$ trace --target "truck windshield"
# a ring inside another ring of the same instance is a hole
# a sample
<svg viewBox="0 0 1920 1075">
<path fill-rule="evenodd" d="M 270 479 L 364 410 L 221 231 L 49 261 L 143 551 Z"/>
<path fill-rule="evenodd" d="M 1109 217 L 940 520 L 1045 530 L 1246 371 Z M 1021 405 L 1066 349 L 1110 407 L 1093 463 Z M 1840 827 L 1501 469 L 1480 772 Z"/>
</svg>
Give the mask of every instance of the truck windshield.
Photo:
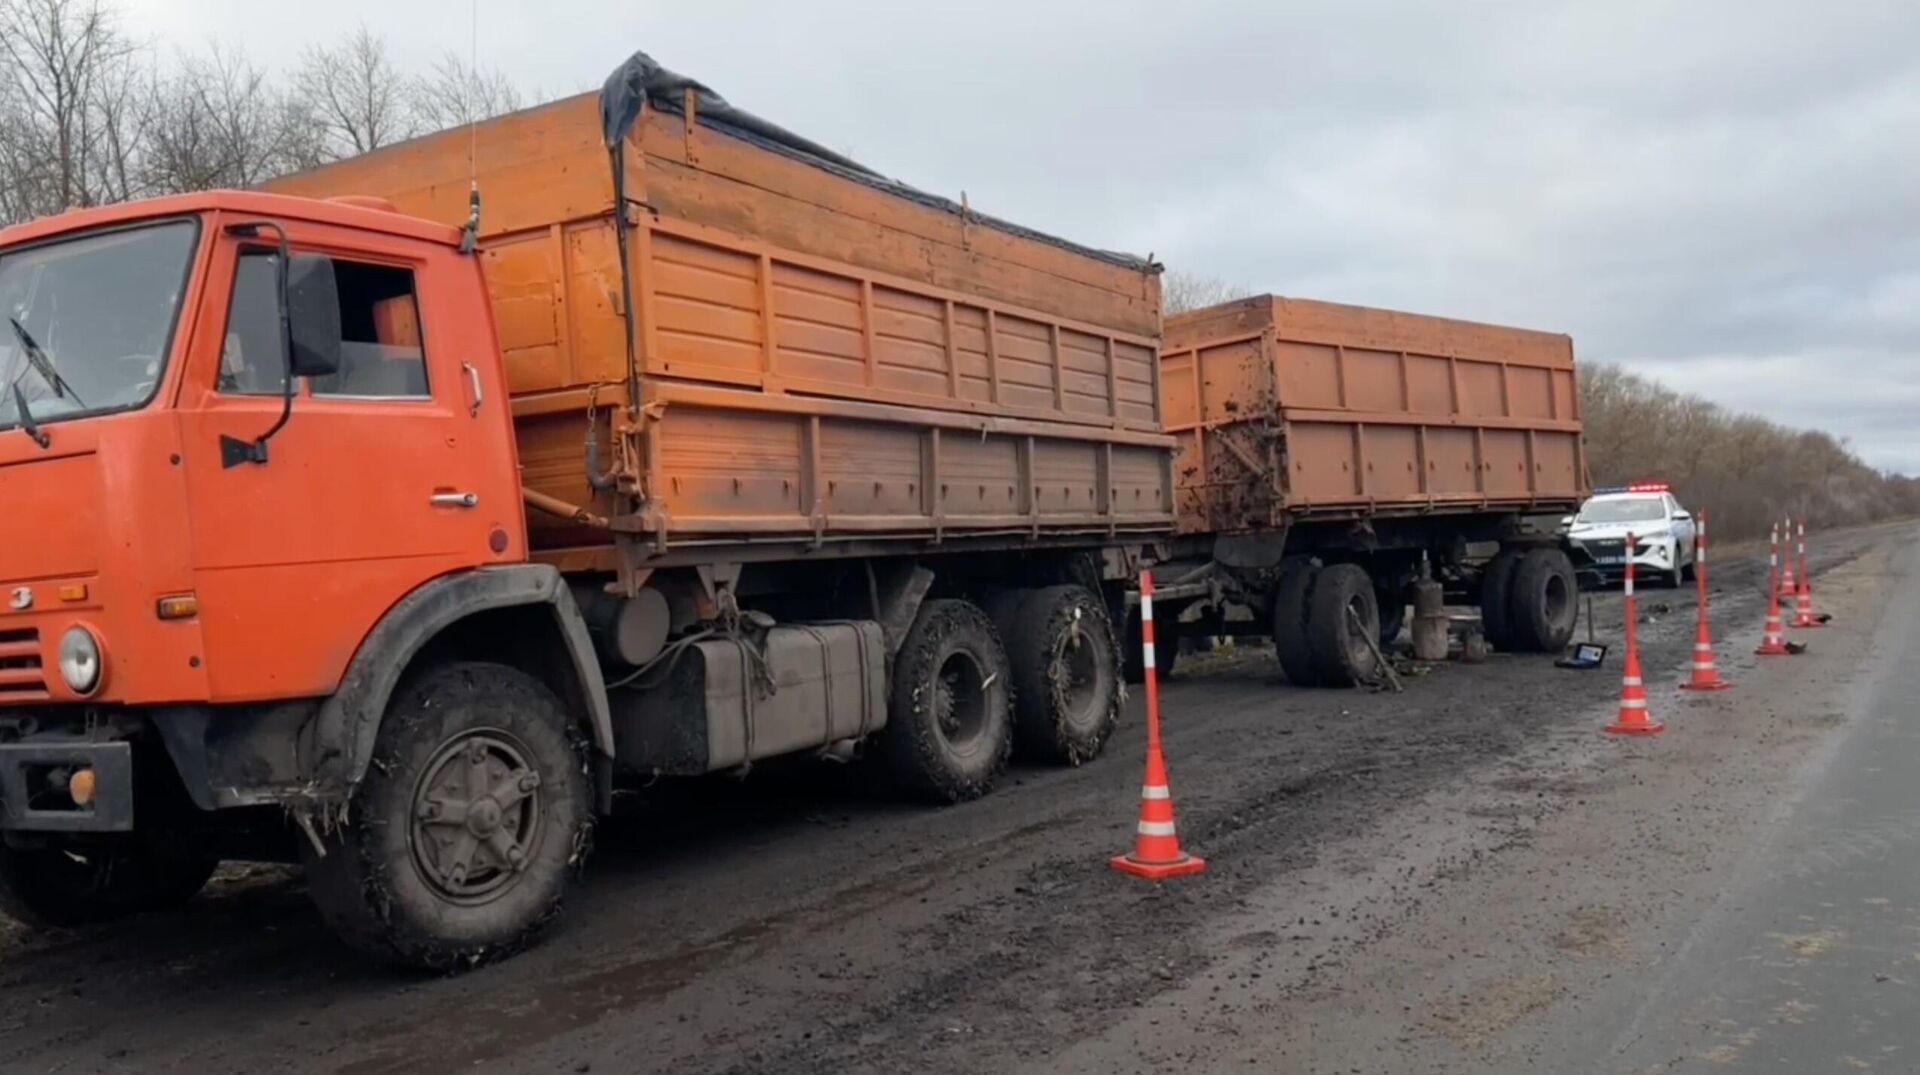
<svg viewBox="0 0 1920 1075">
<path fill-rule="evenodd" d="M 176 220 L 58 240 L 0 253 L 0 395 L 9 405 L 0 408 L 0 429 L 21 424 L 13 399 L 17 394 L 35 424 L 137 408 L 151 400 L 162 376 L 199 226 L 192 220 Z"/>
<path fill-rule="evenodd" d="M 1577 521 L 1584 524 L 1606 524 L 1663 520 L 1666 514 L 1663 501 L 1656 497 L 1592 500 L 1580 510 Z"/>
</svg>

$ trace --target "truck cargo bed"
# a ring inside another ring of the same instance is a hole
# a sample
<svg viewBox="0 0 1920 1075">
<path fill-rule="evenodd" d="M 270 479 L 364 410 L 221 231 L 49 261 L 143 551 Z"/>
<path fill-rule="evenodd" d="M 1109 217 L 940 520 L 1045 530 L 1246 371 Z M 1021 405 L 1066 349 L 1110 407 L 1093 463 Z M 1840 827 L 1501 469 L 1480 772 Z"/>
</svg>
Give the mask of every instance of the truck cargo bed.
<svg viewBox="0 0 1920 1075">
<path fill-rule="evenodd" d="M 642 556 L 729 541 L 820 543 L 854 535 L 925 541 L 973 532 L 1024 534 L 1166 532 L 1173 526 L 1172 441 L 1162 434 L 1155 355 L 1159 316 L 1158 267 L 1007 226 L 704 118 L 693 93 L 650 103 L 621 144 L 632 290 L 622 294 L 610 163 L 594 95 L 583 95 L 464 129 L 433 135 L 273 182 L 272 190 L 313 196 L 376 195 L 405 213 L 457 225 L 466 220 L 469 177 L 476 171 L 485 209 L 478 235 L 512 391 L 525 483 L 536 497 L 578 507 L 644 539 Z M 612 559 L 605 528 L 538 514 L 530 518 L 534 546 L 577 563 Z M 623 497 L 590 489 L 582 449 L 591 412 L 604 458 L 626 465 Z M 634 309 L 639 395 L 635 419 L 622 425 L 612 415 L 629 401 L 624 315 Z"/>
<path fill-rule="evenodd" d="M 1282 528 L 1291 518 L 1391 515 L 1498 510 L 1558 510 L 1576 507 L 1587 486 L 1571 340 L 1563 335 L 1306 300 L 1261 296 L 1167 318 L 1161 364 L 1168 428 L 1181 442 L 1175 466 L 1180 530 L 1191 534 Z"/>
</svg>

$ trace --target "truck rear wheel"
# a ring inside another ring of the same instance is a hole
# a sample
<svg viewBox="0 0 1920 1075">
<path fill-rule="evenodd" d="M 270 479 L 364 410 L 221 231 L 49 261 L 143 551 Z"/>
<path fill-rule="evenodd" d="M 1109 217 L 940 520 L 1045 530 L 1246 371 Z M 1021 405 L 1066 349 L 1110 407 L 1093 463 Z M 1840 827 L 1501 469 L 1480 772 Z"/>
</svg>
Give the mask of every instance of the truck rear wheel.
<svg viewBox="0 0 1920 1075">
<path fill-rule="evenodd" d="M 1075 766 L 1098 755 L 1117 723 L 1120 706 L 1120 673 L 1118 647 L 1102 601 L 1079 585 L 1059 585 L 1029 592 L 1000 627 L 1012 672 L 1014 691 L 1014 752 L 1019 757 Z"/>
<path fill-rule="evenodd" d="M 1564 551 L 1557 548 L 1535 548 L 1525 553 L 1514 572 L 1510 593 L 1510 627 L 1516 647 L 1535 652 L 1558 652 L 1564 649 L 1573 636 L 1578 617 L 1577 580 L 1570 560 Z"/>
<path fill-rule="evenodd" d="M 218 864 L 193 845 L 159 843 L 136 831 L 79 839 L 56 837 L 38 846 L 11 846 L 0 837 L 0 912 L 29 925 L 44 927 L 75 927 L 136 913 L 164 909 L 184 903 L 203 887 Z"/>
<path fill-rule="evenodd" d="M 978 606 L 959 598 L 926 601 L 894 660 L 888 722 L 881 736 L 881 749 L 891 776 L 908 793 L 934 802 L 953 803 L 976 798 L 988 791 L 1005 767 L 1012 744 L 1012 687 L 1006 653 L 990 619 Z"/>
<path fill-rule="evenodd" d="M 1372 681 L 1380 672 L 1371 645 L 1379 635 L 1379 610 L 1372 580 L 1364 568 L 1347 562 L 1323 568 L 1313 586 L 1309 603 L 1307 640 L 1315 671 L 1322 683 L 1334 686 L 1348 686 Z"/>
<path fill-rule="evenodd" d="M 1515 649 L 1516 643 L 1511 614 L 1512 603 L 1510 597 L 1515 574 L 1522 556 L 1517 550 L 1501 550 L 1487 565 L 1483 571 L 1481 589 L 1481 610 L 1483 634 L 1492 649 L 1504 651 Z"/>
<path fill-rule="evenodd" d="M 1307 639 L 1310 596 L 1322 568 L 1312 560 L 1303 558 L 1290 562 L 1283 568 L 1273 596 L 1273 639 L 1278 660 L 1286 679 L 1298 686 L 1307 687 L 1320 685 L 1320 678 L 1315 668 Z"/>
<path fill-rule="evenodd" d="M 518 669 L 491 663 L 461 662 L 435 667 L 404 682 L 387 708 L 369 768 L 341 821 L 325 835 L 325 856 L 304 847 L 311 895 L 328 925 L 352 948 L 400 964 L 437 969 L 465 968 L 512 954 L 533 941 L 560 911 L 566 890 L 590 846 L 594 821 L 585 735 L 546 686 Z"/>
</svg>

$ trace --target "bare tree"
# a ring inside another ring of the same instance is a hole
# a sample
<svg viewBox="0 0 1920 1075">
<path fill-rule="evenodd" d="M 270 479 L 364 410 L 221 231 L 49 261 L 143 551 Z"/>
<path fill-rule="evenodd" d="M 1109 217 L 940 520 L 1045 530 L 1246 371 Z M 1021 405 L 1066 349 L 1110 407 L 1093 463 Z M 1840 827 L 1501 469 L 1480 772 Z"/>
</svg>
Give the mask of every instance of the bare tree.
<svg viewBox="0 0 1920 1075">
<path fill-rule="evenodd" d="M 296 78 L 297 89 L 309 102 L 327 134 L 327 152 L 333 156 L 351 156 L 414 136 L 420 128 L 410 97 L 406 77 L 393 65 L 383 41 L 363 26 L 332 47 L 316 46 L 309 48 Z"/>
<path fill-rule="evenodd" d="M 449 52 L 426 74 L 413 82 L 413 108 L 423 130 L 440 130 L 475 122 L 517 110 L 523 106 L 520 92 L 504 74 L 496 69 L 480 69 L 469 65 L 456 54 Z"/>
<path fill-rule="evenodd" d="M 1220 278 L 1176 270 L 1165 272 L 1162 278 L 1163 310 L 1169 314 L 1185 312 L 1247 297 L 1251 294 L 1246 288 L 1228 283 Z"/>
<path fill-rule="evenodd" d="M 0 184 L 8 188 L 3 205 L 11 219 L 122 199 L 138 194 L 134 179 L 142 139 L 140 110 L 135 105 L 136 47 L 121 34 L 111 11 L 95 0 L 0 0 L 0 83 L 6 116 L 0 122 Z"/>
<path fill-rule="evenodd" d="M 154 71 L 150 82 L 143 175 L 148 188 L 155 192 L 178 192 L 223 187 L 251 187 L 277 175 L 314 165 L 324 158 L 325 130 L 306 103 L 273 86 L 263 70 L 250 64 L 238 51 L 213 44 L 200 56 L 180 58 L 170 72 Z"/>
</svg>

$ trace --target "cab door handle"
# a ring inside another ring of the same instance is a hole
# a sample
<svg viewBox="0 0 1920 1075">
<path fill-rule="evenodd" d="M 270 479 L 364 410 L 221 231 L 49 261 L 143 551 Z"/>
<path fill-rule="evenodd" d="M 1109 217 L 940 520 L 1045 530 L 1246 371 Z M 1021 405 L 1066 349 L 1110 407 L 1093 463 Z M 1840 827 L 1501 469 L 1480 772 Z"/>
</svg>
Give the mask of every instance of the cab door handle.
<svg viewBox="0 0 1920 1075">
<path fill-rule="evenodd" d="M 478 497 L 476 493 L 468 492 L 444 492 L 430 495 L 430 503 L 437 507 L 453 507 L 470 509 L 476 507 L 478 503 Z"/>
</svg>

